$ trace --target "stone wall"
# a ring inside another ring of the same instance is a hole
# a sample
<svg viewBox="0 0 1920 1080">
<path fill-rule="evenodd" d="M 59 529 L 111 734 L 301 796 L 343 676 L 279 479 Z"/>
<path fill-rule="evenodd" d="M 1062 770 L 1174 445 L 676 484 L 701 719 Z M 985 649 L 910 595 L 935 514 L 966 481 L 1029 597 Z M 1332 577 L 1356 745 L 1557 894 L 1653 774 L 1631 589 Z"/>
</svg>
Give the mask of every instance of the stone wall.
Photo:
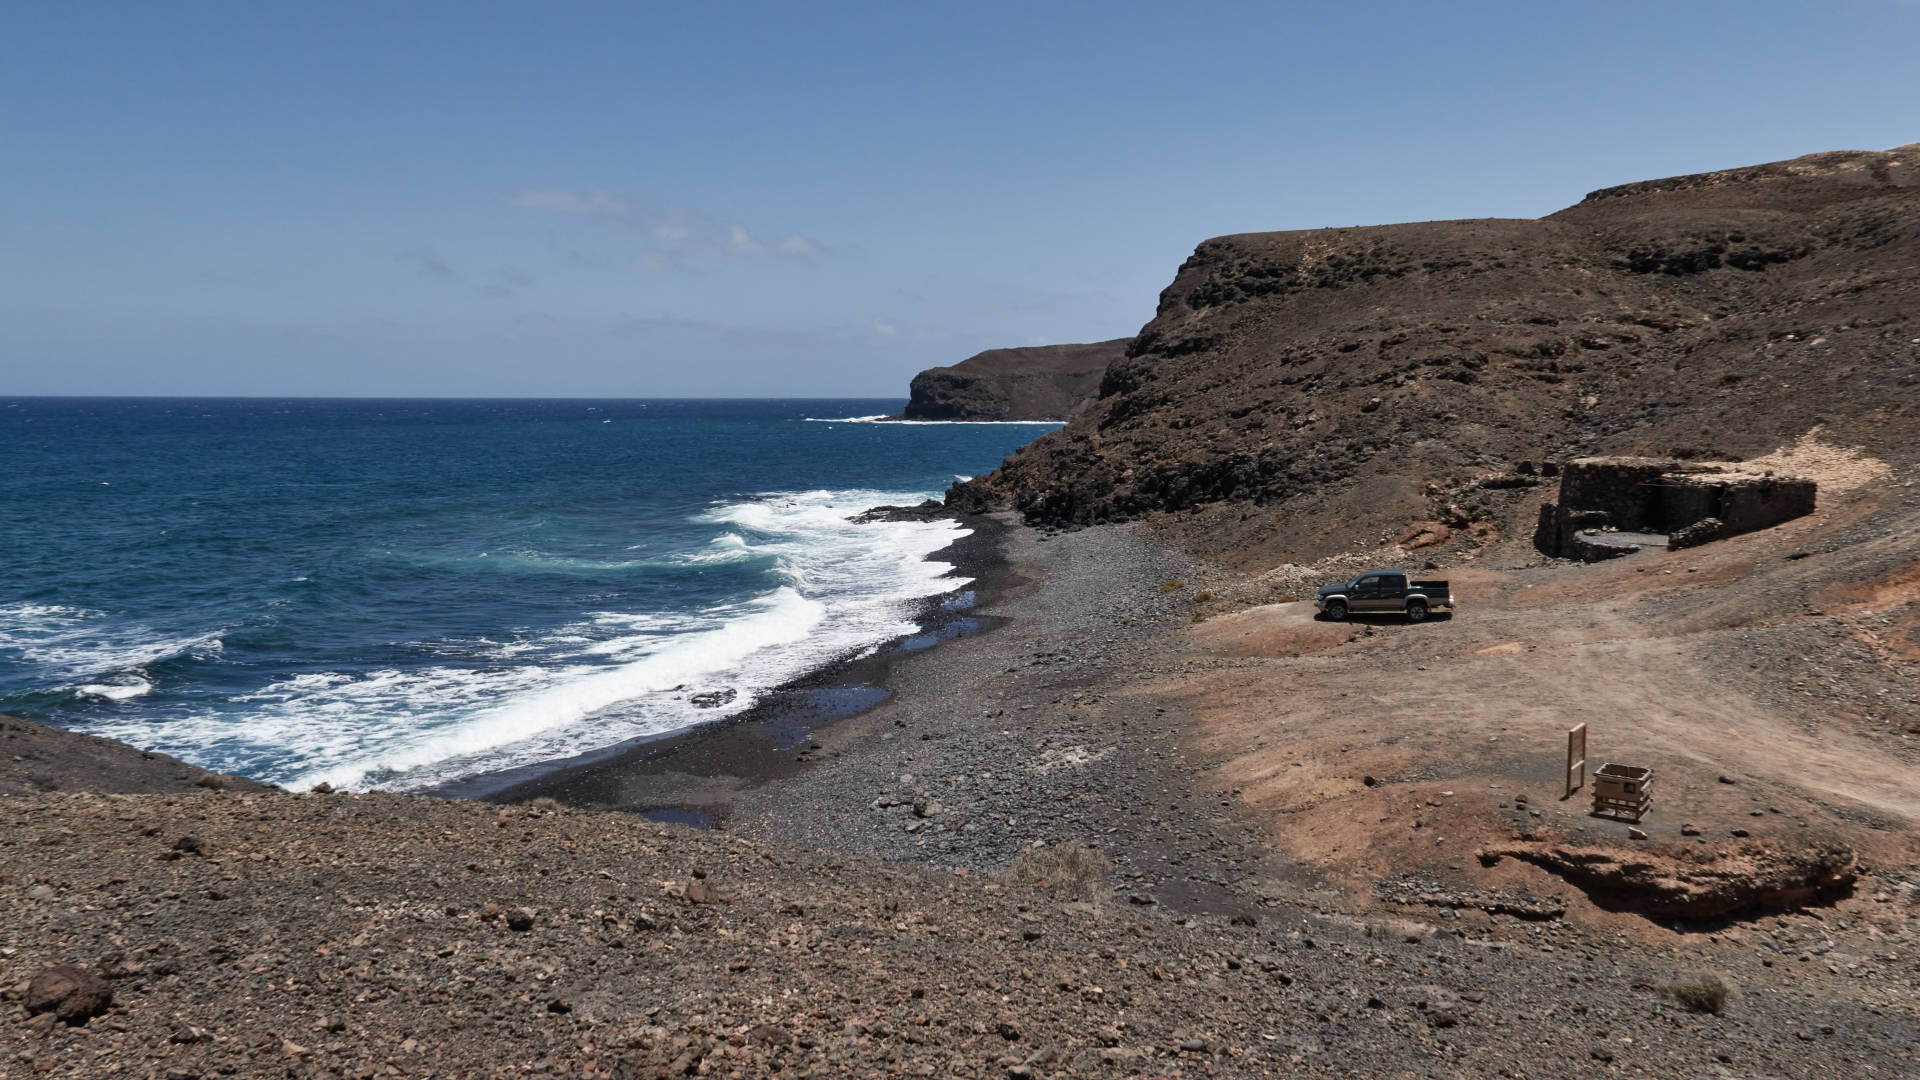
<svg viewBox="0 0 1920 1080">
<path fill-rule="evenodd" d="M 1623 531 L 1662 531 L 1653 527 L 1652 522 L 1659 512 L 1657 494 L 1649 485 L 1679 467 L 1679 463 L 1670 459 L 1636 458 L 1597 458 L 1572 461 L 1563 466 L 1560 505 L 1574 510 L 1602 512 L 1608 516 L 1607 524 Z"/>
<path fill-rule="evenodd" d="M 1535 533 L 1535 546 L 1545 554 L 1588 561 L 1629 553 L 1633 549 L 1586 544 L 1579 535 L 1583 530 L 1608 529 L 1669 535 L 1669 546 L 1684 547 L 1773 526 L 1814 511 L 1818 486 L 1812 480 L 1780 476 L 1748 476 L 1722 471 L 1722 467 L 1655 458 L 1597 458 L 1572 461 L 1563 466 L 1559 501 L 1542 506 Z"/>
<path fill-rule="evenodd" d="M 1817 486 L 1814 481 L 1791 477 L 1746 478 L 1728 485 L 1721 497 L 1719 517 L 1724 521 L 1727 536 L 1769 527 L 1813 512 L 1816 506 Z"/>
</svg>

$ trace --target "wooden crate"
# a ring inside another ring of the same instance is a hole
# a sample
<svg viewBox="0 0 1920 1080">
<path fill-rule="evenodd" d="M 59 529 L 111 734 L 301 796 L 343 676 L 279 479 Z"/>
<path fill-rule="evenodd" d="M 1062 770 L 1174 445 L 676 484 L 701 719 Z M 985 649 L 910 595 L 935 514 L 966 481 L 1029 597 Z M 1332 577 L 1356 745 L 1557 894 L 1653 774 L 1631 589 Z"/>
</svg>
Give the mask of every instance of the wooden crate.
<svg viewBox="0 0 1920 1080">
<path fill-rule="evenodd" d="M 1648 767 L 1607 763 L 1593 774 L 1593 815 L 1610 817 L 1638 822 L 1650 808 L 1653 770 Z"/>
</svg>

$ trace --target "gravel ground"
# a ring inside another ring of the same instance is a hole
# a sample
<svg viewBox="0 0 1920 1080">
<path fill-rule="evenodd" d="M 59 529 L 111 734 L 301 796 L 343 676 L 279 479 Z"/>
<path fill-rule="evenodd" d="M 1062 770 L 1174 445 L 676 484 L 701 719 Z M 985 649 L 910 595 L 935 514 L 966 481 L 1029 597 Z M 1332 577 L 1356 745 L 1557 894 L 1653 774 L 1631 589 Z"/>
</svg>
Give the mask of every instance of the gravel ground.
<svg viewBox="0 0 1920 1080">
<path fill-rule="evenodd" d="M 640 821 L 627 815 L 382 795 L 200 794 L 0 797 L 0 1073 L 10 1077 L 654 1077 L 1519 1076 L 1914 1076 L 1920 1035 L 1895 974 L 1862 981 L 1844 998 L 1797 985 L 1751 987 L 1716 1014 L 1693 1011 L 1662 994 L 1663 981 L 1702 975 L 1689 956 L 1612 947 L 1559 927 L 1498 941 L 1401 921 L 1366 923 L 1289 910 L 1259 916 L 1163 918 L 1154 907 L 1060 899 L 1058 893 Z M 27 1006 L 36 972 L 71 964 L 112 992 L 104 1011 L 73 1026 Z M 1819 939 L 1782 936 L 1776 947 L 1825 953 Z"/>
<path fill-rule="evenodd" d="M 1187 676 L 1251 664 L 1193 648 L 1187 633 L 1207 571 L 1112 527 L 1054 536 L 1014 527 L 995 534 L 1008 562 L 980 571 L 987 630 L 882 665 L 891 700 L 788 745 L 738 724 L 627 778 L 725 791 L 724 829 L 696 831 L 614 812 L 378 794 L 296 794 L 198 786 L 176 763 L 87 743 L 128 794 L 79 793 L 82 768 L 53 792 L 2 786 L 0 854 L 0 1075 L 79 1077 L 794 1077 L 1604 1076 L 1920 1076 L 1919 951 L 1920 877 L 1900 869 L 1877 874 L 1848 908 L 1784 913 L 1645 940 L 1537 911 L 1492 915 L 1431 901 L 1446 885 L 1401 873 L 1380 885 L 1380 904 L 1317 883 L 1273 854 L 1235 791 L 1212 791 L 1177 689 Z M 780 762 L 703 776 L 729 754 L 750 752 Z M 0 769 L 0 786 L 47 764 L 25 755 Z"/>
<path fill-rule="evenodd" d="M 1024 847 L 1068 841 L 1103 849 L 1117 870 L 1111 888 L 1183 910 L 1227 912 L 1247 909 L 1264 851 L 1235 815 L 1233 800 L 1194 790 L 1194 766 L 1178 743 L 1187 719 L 1178 707 L 1127 686 L 1130 674 L 1161 666 L 1194 608 L 1190 591 L 1167 583 L 1184 581 L 1202 569 L 1174 554 L 1151 548 L 1125 529 L 1098 529 L 1049 535 L 1015 527 L 1004 534 L 1009 563 L 1036 575 L 991 597 L 981 613 L 1007 620 L 992 632 L 952 642 L 895 665 L 886 680 L 896 696 L 867 714 L 816 733 L 815 765 L 800 782 L 765 784 L 737 797 L 730 828 L 762 839 L 979 872 L 1004 866 Z"/>
</svg>

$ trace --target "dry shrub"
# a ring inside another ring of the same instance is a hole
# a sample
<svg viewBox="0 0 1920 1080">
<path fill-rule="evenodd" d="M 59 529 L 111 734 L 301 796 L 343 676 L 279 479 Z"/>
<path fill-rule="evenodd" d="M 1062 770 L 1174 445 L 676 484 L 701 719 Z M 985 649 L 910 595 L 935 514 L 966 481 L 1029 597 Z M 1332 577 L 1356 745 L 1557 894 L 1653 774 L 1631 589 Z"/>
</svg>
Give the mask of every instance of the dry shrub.
<svg viewBox="0 0 1920 1080">
<path fill-rule="evenodd" d="M 1273 602 L 1278 603 L 1290 603 L 1297 602 L 1298 598 L 1294 593 L 1284 593 L 1276 597 Z"/>
<path fill-rule="evenodd" d="M 1171 592 L 1185 587 L 1187 583 L 1183 580 L 1175 579 L 1166 579 L 1160 587 L 1162 592 Z"/>
<path fill-rule="evenodd" d="M 1736 986 L 1728 979 L 1716 973 L 1703 971 L 1682 975 L 1660 984 L 1657 988 L 1661 995 L 1694 1012 L 1718 1015 L 1739 995 Z"/>
<path fill-rule="evenodd" d="M 525 804 L 529 809 L 550 812 L 562 810 L 562 804 L 552 797 L 541 796 L 531 800 Z"/>
<path fill-rule="evenodd" d="M 195 782 L 198 786 L 215 791 L 225 790 L 231 782 L 231 776 L 209 772 L 200 776 Z"/>
<path fill-rule="evenodd" d="M 1211 591 L 1203 590 L 1194 595 L 1193 599 L 1195 603 L 1205 603 L 1213 599 L 1213 594 Z"/>
<path fill-rule="evenodd" d="M 1424 941 L 1434 932 L 1434 928 L 1426 924 L 1402 919 L 1368 921 L 1364 928 L 1365 935 L 1370 939 L 1416 944 Z"/>
<path fill-rule="evenodd" d="M 1111 862 L 1097 849 L 1074 842 L 1063 841 L 1050 845 L 1039 845 L 1023 849 L 996 877 L 1004 884 L 1046 889 L 1062 898 L 1092 898 L 1097 896 Z"/>
</svg>

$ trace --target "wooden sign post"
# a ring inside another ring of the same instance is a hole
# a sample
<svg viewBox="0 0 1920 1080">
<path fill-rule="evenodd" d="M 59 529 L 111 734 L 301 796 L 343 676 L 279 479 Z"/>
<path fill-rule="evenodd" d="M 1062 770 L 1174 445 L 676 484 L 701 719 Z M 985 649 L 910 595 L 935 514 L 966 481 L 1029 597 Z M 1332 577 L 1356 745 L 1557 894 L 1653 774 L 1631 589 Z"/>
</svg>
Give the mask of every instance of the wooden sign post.
<svg viewBox="0 0 1920 1080">
<path fill-rule="evenodd" d="M 1568 731 L 1565 798 L 1570 798 L 1574 792 L 1585 785 L 1586 777 L 1586 745 L 1587 725 L 1583 723 Z"/>
</svg>

